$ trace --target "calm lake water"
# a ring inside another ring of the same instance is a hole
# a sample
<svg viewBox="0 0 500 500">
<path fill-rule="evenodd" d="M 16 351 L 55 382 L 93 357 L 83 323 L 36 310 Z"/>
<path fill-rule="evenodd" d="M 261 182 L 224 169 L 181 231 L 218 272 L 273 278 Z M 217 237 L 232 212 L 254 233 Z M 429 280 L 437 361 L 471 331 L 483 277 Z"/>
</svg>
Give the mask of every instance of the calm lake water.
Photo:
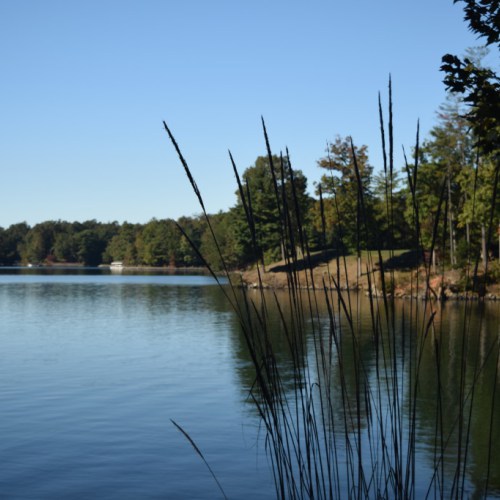
<svg viewBox="0 0 500 500">
<path fill-rule="evenodd" d="M 88 498 L 190 498 L 222 498 L 219 489 L 200 457 L 170 420 L 177 422 L 194 439 L 230 499 L 275 498 L 274 484 L 264 449 L 264 432 L 248 392 L 255 378 L 239 326 L 223 294 L 209 276 L 112 274 L 99 270 L 60 271 L 3 269 L 0 273 L 0 410 L 0 498 L 27 499 Z M 485 410 L 473 414 L 466 489 L 467 497 L 479 493 L 487 466 L 484 451 L 489 442 L 488 428 L 493 421 L 493 461 L 490 480 L 491 497 L 500 496 L 500 404 L 489 410 L 497 360 L 493 347 L 499 339 L 500 304 L 474 305 L 470 331 L 476 332 L 478 341 L 471 343 L 466 362 L 483 360 L 474 397 Z M 452 427 L 457 412 L 452 395 L 457 389 L 460 335 L 455 331 L 463 324 L 464 303 L 451 303 L 441 308 L 437 319 L 442 343 L 444 405 L 448 403 L 442 428 Z M 422 355 L 422 385 L 417 419 L 418 439 L 418 474 L 424 481 L 417 489 L 423 496 L 427 491 L 426 474 L 432 474 L 436 382 L 431 377 L 434 356 L 431 342 Z M 361 350 L 366 367 L 374 366 L 374 356 L 368 342 Z M 357 306 L 366 315 L 369 311 L 368 302 L 361 297 Z M 277 327 L 276 344 L 286 350 Z M 369 332 L 370 318 L 359 315 Z M 307 340 L 309 353 L 313 352 L 312 342 Z M 402 352 L 412 344 L 402 342 Z M 410 307 L 401 302 L 397 308 Z"/>
</svg>

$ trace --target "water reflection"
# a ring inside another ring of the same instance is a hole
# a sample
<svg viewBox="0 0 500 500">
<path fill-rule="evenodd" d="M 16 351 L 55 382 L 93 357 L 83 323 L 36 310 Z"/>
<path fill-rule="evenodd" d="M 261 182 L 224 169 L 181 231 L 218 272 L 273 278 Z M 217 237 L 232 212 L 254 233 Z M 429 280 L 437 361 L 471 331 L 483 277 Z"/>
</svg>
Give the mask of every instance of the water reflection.
<svg viewBox="0 0 500 500">
<path fill-rule="evenodd" d="M 362 455 L 363 466 L 382 482 L 384 467 L 399 466 L 419 495 L 449 495 L 462 491 L 465 496 L 484 495 L 486 485 L 490 496 L 500 494 L 500 457 L 496 452 L 500 446 L 500 403 L 497 389 L 499 356 L 499 304 L 462 303 L 430 304 L 400 301 L 392 304 L 389 316 L 381 301 L 371 307 L 367 298 L 355 294 L 344 305 L 334 295 L 327 299 L 317 295 L 313 314 L 295 318 L 290 294 L 250 291 L 248 298 L 258 312 L 265 301 L 267 318 L 266 329 L 281 369 L 280 373 L 287 399 L 293 402 L 297 397 L 297 370 L 308 372 L 300 380 L 309 382 L 309 391 L 320 390 L 316 401 L 331 401 L 324 416 L 326 428 L 335 433 L 336 459 L 345 463 L 345 474 L 339 473 L 339 478 L 345 481 L 356 476 L 360 467 L 347 457 L 354 450 Z M 235 352 L 244 366 L 237 371 L 243 387 L 251 387 L 256 379 L 244 336 L 234 334 Z M 307 332 L 304 337 L 291 339 L 293 322 L 301 326 L 295 330 Z M 348 307 L 352 313 L 350 322 L 344 312 Z M 325 411 L 325 406 L 318 405 L 317 414 Z"/>
<path fill-rule="evenodd" d="M 436 317 L 436 329 L 430 342 L 425 344 L 420 375 L 421 381 L 419 395 L 420 407 L 417 416 L 422 447 L 438 474 L 453 479 L 457 466 L 466 471 L 471 484 L 471 492 L 474 496 L 483 495 L 487 479 L 491 493 L 500 493 L 500 458 L 495 451 L 500 445 L 500 410 L 497 386 L 498 368 L 498 319 L 499 309 L 497 304 L 446 304 Z M 445 461 L 436 464 L 434 455 L 439 455 L 443 448 Z"/>
</svg>

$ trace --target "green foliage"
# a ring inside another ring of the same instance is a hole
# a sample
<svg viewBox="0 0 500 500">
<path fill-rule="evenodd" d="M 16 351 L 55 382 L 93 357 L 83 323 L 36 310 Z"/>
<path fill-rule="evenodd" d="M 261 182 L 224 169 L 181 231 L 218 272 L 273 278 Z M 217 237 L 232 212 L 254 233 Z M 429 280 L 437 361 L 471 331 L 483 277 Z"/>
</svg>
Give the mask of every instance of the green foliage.
<svg viewBox="0 0 500 500">
<path fill-rule="evenodd" d="M 466 225 L 469 239 L 469 225 L 475 222 L 481 226 L 481 251 L 484 269 L 487 270 L 488 248 L 493 228 L 498 222 L 497 192 L 500 167 L 500 78 L 492 69 L 484 67 L 476 54 L 461 59 L 453 55 L 448 54 L 443 57 L 443 64 L 441 68 L 446 74 L 444 81 L 449 90 L 461 94 L 468 107 L 467 119 L 473 132 L 479 160 L 479 165 L 474 176 L 473 191 L 465 200 L 463 212 L 460 216 L 461 225 Z M 465 2 L 465 20 L 469 23 L 470 29 L 480 37 L 485 38 L 487 46 L 496 45 L 500 48 L 500 7 L 497 0 L 460 0 Z M 470 181 L 471 176 L 468 172 L 463 177 Z"/>
<path fill-rule="evenodd" d="M 470 230 L 470 241 L 468 242 L 465 238 L 461 238 L 458 242 L 457 247 L 457 267 L 463 269 L 470 267 L 474 269 L 475 264 L 482 252 L 481 245 L 481 228 L 475 224 Z"/>
<path fill-rule="evenodd" d="M 455 0 L 454 3 L 461 1 L 465 2 L 464 12 L 465 14 L 464 19 L 469 23 L 471 31 L 483 37 L 486 37 L 488 45 L 495 44 L 500 44 L 500 5 L 497 0 Z"/>
<path fill-rule="evenodd" d="M 420 243 L 424 250 L 429 250 L 433 242 L 435 250 L 452 266 L 461 264 L 478 255 L 478 249 L 486 245 L 484 228 L 488 226 L 492 215 L 492 222 L 497 222 L 500 214 L 494 196 L 497 173 L 497 168 L 489 155 L 475 145 L 473 129 L 457 96 L 450 96 L 447 103 L 440 107 L 438 124 L 431 130 L 430 135 L 419 150 L 418 166 L 417 173 L 414 166 L 410 166 L 410 174 L 414 182 L 415 199 L 408 197 L 405 215 L 410 226 L 416 227 L 414 202 L 417 206 Z M 480 169 L 474 166 L 480 158 Z"/>
<path fill-rule="evenodd" d="M 24 222 L 15 224 L 6 229 L 0 228 L 0 262 L 4 265 L 13 265 L 21 261 L 20 247 L 30 229 L 28 225 Z"/>
<path fill-rule="evenodd" d="M 212 268 L 219 271 L 224 269 L 223 261 L 227 269 L 233 269 L 238 267 L 241 263 L 240 257 L 241 255 L 241 249 L 234 230 L 233 223 L 233 213 L 231 212 L 220 212 L 215 215 L 209 216 L 210 221 L 215 237 L 215 241 L 211 232 L 208 227 L 204 230 L 201 240 L 201 253 Z"/>
<path fill-rule="evenodd" d="M 308 229 L 309 240 L 313 250 L 323 250 L 327 248 L 332 248 L 338 246 L 339 240 L 338 230 L 339 226 L 336 222 L 337 220 L 334 199 L 331 197 L 324 199 L 322 204 L 320 200 L 314 200 L 311 205 L 309 213 L 309 219 L 310 223 Z"/>
<path fill-rule="evenodd" d="M 444 210 L 444 204 L 443 200 L 446 177 L 446 172 L 441 169 L 434 163 L 430 162 L 423 158 L 418 169 L 418 181 L 415 187 L 415 195 L 418 206 L 420 241 L 424 249 L 429 250 L 432 244 L 434 232 L 434 227 L 436 223 L 436 219 L 439 215 L 441 219 L 437 222 L 441 224 L 441 230 L 438 234 L 442 234 L 442 220 L 441 215 Z M 405 215 L 408 222 L 412 227 L 416 226 L 413 200 L 408 197 Z"/>
<path fill-rule="evenodd" d="M 254 165 L 245 170 L 242 177 L 243 192 L 251 212 L 251 224 L 247 219 L 240 193 L 237 193 L 238 199 L 237 205 L 232 212 L 236 238 L 236 246 L 241 253 L 242 260 L 256 260 L 264 256 L 268 263 L 282 258 L 285 251 L 292 250 L 283 246 L 282 242 L 285 231 L 290 232 L 293 239 L 298 241 L 299 225 L 304 222 L 298 219 L 306 215 L 311 201 L 307 193 L 307 179 L 300 170 L 292 170 L 288 158 L 273 156 L 271 163 L 268 156 L 259 156 L 256 160 Z M 257 249 L 253 244 L 250 227 L 254 228 Z M 299 210 L 287 210 L 298 205 Z M 284 213 L 291 214 L 288 220 Z"/>
<path fill-rule="evenodd" d="M 65 222 L 61 222 L 55 236 L 53 248 L 53 255 L 56 261 L 61 262 L 77 262 L 78 260 L 77 253 L 78 255 L 78 244 L 76 236 L 77 233 L 74 225 Z"/>
<path fill-rule="evenodd" d="M 76 243 L 76 254 L 78 262 L 89 266 L 96 266 L 102 263 L 105 257 L 109 264 L 109 256 L 106 256 L 105 251 L 109 242 L 117 233 L 119 229 L 117 222 L 104 224 L 98 223 L 94 220 L 84 222 L 81 226 L 81 229 L 75 237 Z"/>
<path fill-rule="evenodd" d="M 193 248 L 192 243 L 198 248 L 200 248 L 202 235 L 205 229 L 205 224 L 200 215 L 196 217 L 180 217 L 177 222 L 182 228 L 188 236 L 191 241 L 191 244 L 184 236 L 180 236 L 177 258 L 178 265 L 189 267 L 193 267 L 201 266 L 202 263 L 199 257 Z"/>
<path fill-rule="evenodd" d="M 167 219 L 161 220 L 153 219 L 147 223 L 143 230 L 139 235 L 136 242 L 139 262 L 147 266 L 175 266 L 176 262 L 176 251 L 178 247 L 179 232 L 173 220 Z"/>
<path fill-rule="evenodd" d="M 28 263 L 76 263 L 93 266 L 118 260 L 130 265 L 164 266 L 168 265 L 183 266 L 201 266 L 201 261 L 186 239 L 182 237 L 173 220 L 153 220 L 146 224 L 133 224 L 125 222 L 121 225 L 115 222 L 109 223 L 100 223 L 94 220 L 82 222 L 48 221 L 38 224 L 31 228 L 25 223 L 15 224 L 6 229 L 0 228 L 0 264 L 11 265 L 21 262 Z M 181 217 L 178 222 L 183 225 L 196 245 L 200 244 L 204 227 L 199 217 Z"/>
<path fill-rule="evenodd" d="M 463 95 L 464 102 L 470 106 L 467 116 L 473 128 L 477 143 L 485 154 L 495 153 L 498 157 L 500 149 L 500 77 L 491 69 L 483 67 L 480 62 L 476 61 L 471 57 L 460 58 L 447 53 L 442 59 L 443 63 L 441 68 L 446 74 L 444 82 L 449 90 Z M 465 2 L 465 19 L 469 24 L 470 30 L 480 37 L 486 38 L 486 45 L 496 45 L 500 47 L 500 8 L 498 0 L 454 0 Z"/>
<path fill-rule="evenodd" d="M 490 281 L 498 283 L 500 282 L 500 261 L 496 259 L 491 265 L 488 270 L 489 276 Z"/>
<path fill-rule="evenodd" d="M 352 145 L 350 137 L 342 138 L 338 135 L 334 142 L 330 144 L 327 150 L 327 155 L 318 161 L 318 166 L 329 172 L 321 177 L 321 187 L 323 194 L 332 196 L 333 202 L 324 204 L 325 210 L 325 219 L 330 224 L 326 227 L 327 243 L 336 246 L 344 246 L 351 250 L 358 248 L 367 248 L 372 245 L 373 210 L 374 200 L 371 188 L 373 167 L 369 163 L 367 145 L 359 147 Z M 315 226 L 318 227 L 318 209 L 315 210 Z M 359 179 L 355 169 L 357 164 Z"/>
<path fill-rule="evenodd" d="M 43 262 L 47 257 L 52 255 L 55 236 L 55 222 L 51 221 L 47 221 L 36 225 L 29 230 L 20 246 L 21 260 L 25 262 L 38 263 Z"/>
<path fill-rule="evenodd" d="M 105 243 L 98 236 L 94 230 L 86 229 L 80 232 L 79 232 L 76 238 L 77 250 L 77 256 L 78 262 L 88 266 L 96 266 L 100 264 L 102 260 L 102 253 L 105 247 Z"/>
<path fill-rule="evenodd" d="M 414 236 L 410 225 L 405 217 L 405 213 L 409 198 L 409 192 L 402 180 L 395 171 L 392 182 L 382 173 L 373 177 L 373 191 L 374 195 L 373 204 L 373 221 L 377 229 L 378 237 L 378 248 L 382 250 L 387 249 L 392 250 L 410 248 L 414 246 Z"/>
<path fill-rule="evenodd" d="M 455 56 L 448 55 L 443 58 L 444 63 L 442 67 L 448 74 L 445 80 L 448 87 L 455 92 L 465 93 L 464 101 L 471 106 L 468 116 L 477 138 L 477 143 L 485 152 L 489 153 L 500 150 L 500 79 L 492 70 L 476 67 L 470 59 L 466 58 L 462 61 Z"/>
<path fill-rule="evenodd" d="M 106 249 L 106 253 L 110 261 L 120 261 L 127 265 L 138 265 L 138 257 L 136 244 L 136 240 L 142 228 L 142 226 L 138 224 L 131 224 L 125 221 L 120 228 L 117 234 L 112 237 Z"/>
<path fill-rule="evenodd" d="M 462 212 L 459 217 L 459 221 L 462 227 L 466 224 L 476 224 L 482 226 L 488 226 L 492 209 L 493 209 L 494 220 L 498 220 L 500 216 L 500 205 L 498 197 L 494 198 L 494 190 L 497 172 L 497 167 L 490 159 L 486 158 L 479 165 L 476 169 L 470 169 L 462 172 L 463 184 L 468 195 L 464 203 Z"/>
</svg>

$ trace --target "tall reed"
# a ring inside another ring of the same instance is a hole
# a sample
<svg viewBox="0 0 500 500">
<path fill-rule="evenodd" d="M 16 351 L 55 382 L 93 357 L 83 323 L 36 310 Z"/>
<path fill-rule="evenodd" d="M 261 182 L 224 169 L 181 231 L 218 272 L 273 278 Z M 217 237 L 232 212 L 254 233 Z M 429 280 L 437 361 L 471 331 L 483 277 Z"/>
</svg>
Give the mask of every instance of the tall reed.
<svg viewBox="0 0 500 500">
<path fill-rule="evenodd" d="M 346 255 L 336 252 L 336 270 L 328 269 L 320 285 L 315 281 L 307 233 L 294 186 L 294 173 L 288 152 L 275 164 L 266 128 L 262 120 L 264 136 L 280 223 L 279 229 L 287 272 L 288 294 L 263 291 L 262 266 L 258 266 L 258 290 L 250 292 L 230 279 L 230 288 L 220 285 L 238 318 L 255 371 L 255 381 L 250 393 L 266 432 L 265 445 L 272 469 L 277 498 L 374 498 L 467 497 L 468 468 L 470 461 L 471 429 L 479 381 L 488 360 L 494 359 L 497 367 L 489 404 L 487 466 L 479 493 L 486 498 L 489 493 L 493 451 L 491 444 L 499 425 L 494 418 L 498 404 L 497 381 L 500 358 L 498 339 L 478 349 L 479 336 L 471 330 L 471 302 L 467 302 L 458 349 L 459 399 L 449 402 L 442 365 L 446 354 L 440 302 L 433 300 L 430 263 L 423 256 L 417 188 L 419 180 L 419 138 L 418 127 L 413 163 L 405 162 L 413 209 L 415 254 L 423 272 L 412 275 L 412 286 L 417 290 L 423 284 L 426 291 L 425 300 L 410 300 L 398 305 L 391 292 L 395 285 L 394 270 L 387 271 L 380 247 L 366 253 L 363 272 L 368 280 L 369 326 L 363 324 L 360 314 L 362 296 L 341 282 L 340 268 L 347 268 Z M 394 148 L 391 86 L 389 82 L 389 117 L 386 129 L 379 97 L 379 109 L 387 217 L 392 228 L 390 238 L 394 243 Z M 430 379 L 432 385 L 433 444 L 430 470 L 424 475 L 418 469 L 420 395 Z M 262 257 L 252 205 L 252 192 L 242 184 L 234 159 L 229 154 L 256 256 Z M 351 142 L 358 193 L 358 242 L 373 229 L 368 227 L 363 187 L 354 146 Z M 439 240 L 448 238 L 445 223 L 439 235 L 440 221 L 446 220 L 447 200 L 443 186 L 434 225 L 431 253 Z M 166 129 L 195 192 L 216 244 L 216 239 L 200 193 L 189 168 L 172 134 L 165 123 Z M 277 327 L 270 309 L 277 310 L 277 322 L 287 345 L 289 367 L 285 368 L 272 340 L 272 329 Z M 467 274 L 471 280 L 478 267 L 470 254 Z M 320 191 L 321 218 L 326 232 L 323 198 Z M 434 364 L 430 366 L 424 357 L 425 352 L 433 353 Z M 368 347 L 374 354 L 374 361 L 366 359 L 365 352 Z M 229 277 L 229 271 L 219 248 L 224 273 Z M 291 183 L 292 203 L 286 194 L 287 182 Z M 476 355 L 471 365 L 469 353 L 481 351 L 485 356 Z M 457 409 L 452 418 L 446 413 L 450 406 Z M 382 293 L 374 293 L 377 277 Z M 217 280 L 218 274 L 206 263 L 208 269 Z M 296 230 L 291 221 L 299 221 Z M 339 241 L 343 230 L 339 226 Z"/>
</svg>

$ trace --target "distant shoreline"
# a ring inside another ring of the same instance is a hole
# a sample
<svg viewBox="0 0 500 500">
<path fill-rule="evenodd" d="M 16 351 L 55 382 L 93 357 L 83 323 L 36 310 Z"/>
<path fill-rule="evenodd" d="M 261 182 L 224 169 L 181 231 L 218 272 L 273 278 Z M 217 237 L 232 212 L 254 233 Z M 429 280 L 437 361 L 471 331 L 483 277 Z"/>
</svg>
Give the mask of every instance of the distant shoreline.
<svg viewBox="0 0 500 500">
<path fill-rule="evenodd" d="M 481 298 L 477 291 L 459 289 L 458 283 L 462 274 L 457 271 L 449 271 L 432 275 L 428 284 L 422 267 L 417 270 L 409 271 L 396 270 L 395 289 L 387 296 L 400 299 L 428 299 L 441 301 L 450 300 L 466 301 L 482 299 L 492 301 L 500 301 L 500 284 L 490 283 Z M 129 273 L 200 274 L 209 275 L 210 271 L 204 267 L 143 266 L 139 265 L 130 266 L 122 265 L 114 267 L 110 264 L 101 264 L 97 266 L 86 266 L 81 263 L 41 263 L 43 264 L 0 266 L 6 269 L 35 269 L 51 270 L 92 269 L 109 270 L 112 274 Z M 283 262 L 268 265 L 266 271 L 258 265 L 250 269 L 232 271 L 230 279 L 234 286 L 251 289 L 289 290 L 289 276 Z M 348 258 L 340 273 L 340 291 L 354 291 L 381 298 L 382 293 L 376 269 L 372 269 L 371 290 L 366 272 L 357 278 L 355 258 Z M 329 278 L 337 276 L 336 261 L 332 259 L 312 266 L 310 270 L 301 269 L 296 274 L 298 288 L 302 289 L 333 290 L 337 289 Z M 417 277 L 420 273 L 419 285 L 417 287 Z M 413 279 L 409 278 L 413 273 Z"/>
<path fill-rule="evenodd" d="M 111 269 L 111 264 L 101 264 L 97 266 L 87 266 L 81 263 L 54 263 L 28 264 L 20 264 L 18 263 L 13 265 L 0 265 L 0 267 L 9 268 L 42 269 L 71 269 L 75 268 L 82 269 L 88 268 L 89 269 Z M 131 266 L 123 265 L 118 268 L 127 271 L 150 271 L 181 272 L 200 272 L 209 273 L 205 267 L 184 267 L 162 266 Z"/>
</svg>

